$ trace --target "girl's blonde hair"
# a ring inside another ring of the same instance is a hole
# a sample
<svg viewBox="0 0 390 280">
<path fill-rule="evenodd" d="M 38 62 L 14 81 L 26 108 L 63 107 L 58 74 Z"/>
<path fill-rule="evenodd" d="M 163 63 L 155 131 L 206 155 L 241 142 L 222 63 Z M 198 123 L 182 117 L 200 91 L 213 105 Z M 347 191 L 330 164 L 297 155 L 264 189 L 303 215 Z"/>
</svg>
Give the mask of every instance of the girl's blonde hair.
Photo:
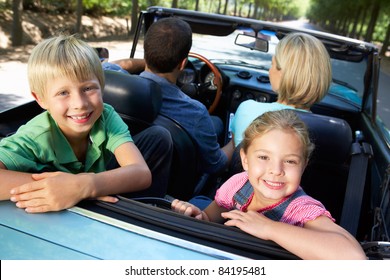
<svg viewBox="0 0 390 280">
<path fill-rule="evenodd" d="M 308 34 L 302 33 L 290 33 L 281 40 L 276 47 L 275 54 L 276 66 L 278 70 L 282 70 L 282 76 L 278 92 L 278 101 L 285 104 L 293 105 L 297 108 L 308 109 L 315 103 L 321 100 L 327 94 L 332 78 L 332 73 L 329 55 L 325 47 L 320 40 Z"/>
<path fill-rule="evenodd" d="M 76 81 L 82 81 L 97 77 L 99 81 L 101 88 L 104 89 L 104 75 L 101 63 L 96 51 L 85 42 L 79 39 L 74 35 L 70 35 L 60 34 L 60 35 L 44 40 L 34 47 L 28 61 L 28 78 L 31 91 L 42 97 L 46 90 L 47 83 L 55 78 L 62 77 L 66 77 Z"/>
<path fill-rule="evenodd" d="M 266 112 L 255 119 L 247 128 L 244 133 L 244 138 L 242 142 L 242 149 L 246 154 L 249 147 L 255 138 L 263 135 L 270 131 L 275 129 L 282 130 L 290 130 L 296 133 L 303 145 L 303 156 L 308 161 L 314 149 L 314 144 L 311 142 L 306 124 L 302 121 L 294 111 L 295 110 L 290 110 L 286 109 L 288 110 L 270 111 Z"/>
</svg>

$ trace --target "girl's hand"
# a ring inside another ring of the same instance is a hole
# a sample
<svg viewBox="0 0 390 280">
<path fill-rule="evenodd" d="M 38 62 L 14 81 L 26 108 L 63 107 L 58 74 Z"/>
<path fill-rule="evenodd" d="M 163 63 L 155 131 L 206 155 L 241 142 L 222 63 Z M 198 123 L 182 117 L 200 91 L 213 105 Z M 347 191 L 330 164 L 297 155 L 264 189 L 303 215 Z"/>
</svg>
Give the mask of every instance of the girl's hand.
<svg viewBox="0 0 390 280">
<path fill-rule="evenodd" d="M 97 197 L 96 199 L 104 202 L 115 203 L 119 201 L 119 199 L 117 197 L 113 196 L 103 196 L 101 197 Z"/>
<path fill-rule="evenodd" d="M 225 212 L 221 214 L 223 218 L 228 219 L 225 223 L 225 225 L 230 226 L 235 226 L 248 233 L 261 239 L 268 240 L 267 231 L 270 227 L 269 226 L 273 221 L 269 219 L 263 215 L 255 211 L 242 212 L 238 210 L 233 210 L 229 212 Z"/>
<path fill-rule="evenodd" d="M 197 219 L 204 220 L 208 220 L 208 219 L 207 215 L 197 207 L 190 203 L 176 199 L 172 201 L 171 206 L 174 211 L 185 215 L 188 216 L 193 217 Z"/>
</svg>

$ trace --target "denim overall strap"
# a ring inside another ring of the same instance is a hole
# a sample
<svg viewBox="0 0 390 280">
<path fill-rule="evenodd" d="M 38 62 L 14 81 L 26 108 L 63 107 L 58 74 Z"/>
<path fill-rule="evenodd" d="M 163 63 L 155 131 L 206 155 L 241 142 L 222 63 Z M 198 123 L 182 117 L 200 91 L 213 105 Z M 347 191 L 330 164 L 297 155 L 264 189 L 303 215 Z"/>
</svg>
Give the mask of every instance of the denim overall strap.
<svg viewBox="0 0 390 280">
<path fill-rule="evenodd" d="M 306 195 L 304 191 L 300 188 L 297 191 L 287 199 L 278 205 L 271 209 L 263 212 L 264 215 L 269 218 L 275 221 L 280 221 L 284 214 L 289 204 L 295 199 L 301 196 Z M 233 199 L 235 203 L 236 209 L 240 209 L 241 207 L 247 203 L 253 192 L 253 188 L 249 181 L 249 179 L 235 194 L 233 198 Z"/>
<path fill-rule="evenodd" d="M 275 207 L 269 210 L 263 212 L 263 216 L 264 215 L 272 220 L 276 221 L 280 221 L 284 214 L 289 204 L 295 199 L 301 196 L 305 195 L 305 192 L 300 188 L 292 195 L 287 199 Z"/>
<path fill-rule="evenodd" d="M 247 181 L 235 194 L 233 198 L 233 201 L 234 199 L 236 209 L 240 209 L 241 207 L 247 203 L 250 197 L 253 192 L 253 188 L 248 179 Z"/>
</svg>

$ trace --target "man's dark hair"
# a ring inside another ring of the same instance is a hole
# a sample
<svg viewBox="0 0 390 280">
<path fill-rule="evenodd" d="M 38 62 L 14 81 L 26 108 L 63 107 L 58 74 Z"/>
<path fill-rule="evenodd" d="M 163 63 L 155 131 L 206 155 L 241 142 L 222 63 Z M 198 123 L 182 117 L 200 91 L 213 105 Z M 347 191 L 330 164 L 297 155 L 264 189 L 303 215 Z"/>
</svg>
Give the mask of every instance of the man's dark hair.
<svg viewBox="0 0 390 280">
<path fill-rule="evenodd" d="M 171 17 L 169 18 L 165 18 L 153 23 L 148 30 L 145 36 L 144 45 L 144 56 L 146 63 L 151 70 L 156 73 L 165 73 L 172 72 L 174 68 L 178 66 L 181 61 L 187 57 L 192 45 L 192 31 L 188 23 L 178 18 Z"/>
</svg>

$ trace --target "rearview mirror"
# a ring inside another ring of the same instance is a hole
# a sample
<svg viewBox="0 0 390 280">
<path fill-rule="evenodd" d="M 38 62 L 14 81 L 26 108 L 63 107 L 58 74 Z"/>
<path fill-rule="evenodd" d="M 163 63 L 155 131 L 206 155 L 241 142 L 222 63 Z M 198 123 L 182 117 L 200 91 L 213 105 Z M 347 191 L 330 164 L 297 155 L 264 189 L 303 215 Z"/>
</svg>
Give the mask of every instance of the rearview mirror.
<svg viewBox="0 0 390 280">
<path fill-rule="evenodd" d="M 256 50 L 264 52 L 268 52 L 268 41 L 264 39 L 260 38 L 256 38 L 256 37 L 244 34 L 238 34 L 235 40 L 235 44 L 244 47 L 249 48 L 253 50 Z"/>
</svg>

